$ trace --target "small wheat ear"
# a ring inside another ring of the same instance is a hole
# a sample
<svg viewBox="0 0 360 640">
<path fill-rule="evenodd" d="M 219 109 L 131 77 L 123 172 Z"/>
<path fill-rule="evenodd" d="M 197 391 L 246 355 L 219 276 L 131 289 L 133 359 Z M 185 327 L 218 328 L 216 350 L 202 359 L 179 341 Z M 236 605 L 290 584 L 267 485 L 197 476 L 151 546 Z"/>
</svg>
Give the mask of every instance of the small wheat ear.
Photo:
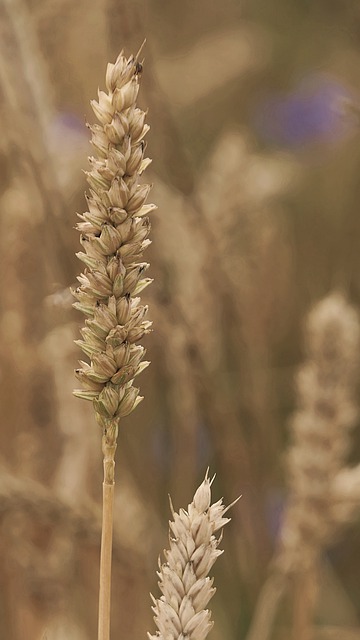
<svg viewBox="0 0 360 640">
<path fill-rule="evenodd" d="M 169 524 L 169 549 L 164 551 L 165 563 L 159 562 L 159 587 L 163 595 L 158 600 L 151 595 L 153 603 L 154 620 L 158 630 L 155 635 L 148 633 L 149 640 L 164 640 L 171 638 L 178 640 L 185 638 L 192 640 L 204 640 L 212 627 L 211 612 L 205 608 L 216 590 L 213 586 L 213 578 L 207 576 L 217 558 L 223 551 L 218 549 L 222 536 L 222 528 L 231 520 L 223 515 L 240 499 L 238 498 L 229 506 L 224 506 L 222 499 L 211 505 L 211 485 L 215 476 L 209 480 L 207 469 L 205 478 L 195 493 L 193 500 L 188 506 L 188 510 L 180 509 L 177 514 L 174 509 L 170 498 L 170 507 L 173 519 Z M 214 535 L 217 531 L 221 531 L 218 537 Z"/>
</svg>

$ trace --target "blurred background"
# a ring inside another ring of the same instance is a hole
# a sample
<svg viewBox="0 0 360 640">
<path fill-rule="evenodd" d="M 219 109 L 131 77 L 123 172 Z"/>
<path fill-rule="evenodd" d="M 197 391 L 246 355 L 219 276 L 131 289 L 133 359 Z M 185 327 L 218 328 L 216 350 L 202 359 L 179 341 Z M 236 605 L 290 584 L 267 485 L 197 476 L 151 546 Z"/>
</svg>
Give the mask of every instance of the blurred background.
<svg viewBox="0 0 360 640">
<path fill-rule="evenodd" d="M 242 493 L 222 542 L 226 551 L 213 570 L 218 591 L 211 605 L 215 621 L 213 640 L 245 639 L 276 544 L 286 496 L 286 451 L 289 419 L 295 407 L 294 373 L 304 358 L 303 323 L 311 306 L 334 289 L 341 289 L 356 306 L 360 303 L 360 125 L 360 5 L 354 0 L 242 0 L 166 0 L 76 0 L 0 0 L 0 559 L 0 638 L 6 640 L 84 640 L 96 637 L 102 469 L 100 435 L 90 405 L 72 397 L 74 370 L 81 355 L 74 343 L 84 319 L 72 309 L 69 290 L 82 268 L 74 253 L 80 249 L 75 214 L 85 209 L 87 157 L 91 152 L 85 121 L 94 122 L 89 102 L 104 85 L 106 66 L 123 48 L 128 56 L 147 38 L 139 105 L 149 110 L 148 153 L 154 160 L 145 178 L 154 184 L 150 199 L 159 206 L 152 219 L 152 245 L 147 255 L 155 282 L 145 291 L 155 329 L 144 341 L 151 364 L 139 381 L 144 400 L 135 413 L 122 421 L 117 452 L 113 582 L 112 638 L 138 638 L 154 631 L 149 591 L 157 595 L 157 557 L 167 543 L 170 492 L 175 508 L 188 505 L 208 466 L 216 476 L 212 494 L 228 503 Z M 360 520 L 349 526 L 324 557 L 316 617 L 319 625 L 335 633 L 320 638 L 360 638 Z M 275 639 L 288 638 L 286 605 L 272 632 Z M 354 430 L 351 462 L 360 462 L 360 429 Z"/>
</svg>

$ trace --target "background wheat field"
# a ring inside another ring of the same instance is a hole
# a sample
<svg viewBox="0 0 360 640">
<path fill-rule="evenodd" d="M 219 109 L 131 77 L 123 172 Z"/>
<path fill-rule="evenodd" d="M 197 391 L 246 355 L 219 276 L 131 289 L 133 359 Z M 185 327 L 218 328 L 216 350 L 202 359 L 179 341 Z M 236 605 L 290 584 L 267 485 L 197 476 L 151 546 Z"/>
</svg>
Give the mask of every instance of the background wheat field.
<svg viewBox="0 0 360 640">
<path fill-rule="evenodd" d="M 157 558 L 167 543 L 170 493 L 175 508 L 186 507 L 208 468 L 216 475 L 212 493 L 228 504 L 241 494 L 221 544 L 225 551 L 214 570 L 217 592 L 211 604 L 215 623 L 212 640 L 246 640 L 273 563 L 292 484 L 288 461 L 292 418 L 297 409 L 295 374 L 308 355 L 303 331 L 309 309 L 332 292 L 340 292 L 356 309 L 360 302 L 360 5 L 354 0 L 242 0 L 166 0 L 0 0 L 0 640 L 88 640 L 96 635 L 102 468 L 100 434 L 90 406 L 72 396 L 80 351 L 74 343 L 82 323 L 69 291 L 80 271 L 76 212 L 84 211 L 85 172 L 91 150 L 86 122 L 94 122 L 89 102 L 104 85 L 106 64 L 121 52 L 135 53 L 146 37 L 140 106 L 148 110 L 151 200 L 159 206 L 152 218 L 152 245 L 148 253 L 154 283 L 144 294 L 155 329 L 144 341 L 151 365 L 139 380 L 144 401 L 133 414 L 121 421 L 117 455 L 112 609 L 112 638 L 136 639 L 154 632 L 149 591 L 157 595 Z M 314 587 L 289 580 L 268 626 L 268 640 L 357 640 L 360 636 L 360 491 L 358 481 L 351 517 L 321 550 L 310 632 L 296 627 L 294 616 Z M 346 463 L 350 467 L 360 464 L 360 427 L 355 418 Z M 359 387 L 354 366 L 353 403 L 359 405 Z"/>
</svg>

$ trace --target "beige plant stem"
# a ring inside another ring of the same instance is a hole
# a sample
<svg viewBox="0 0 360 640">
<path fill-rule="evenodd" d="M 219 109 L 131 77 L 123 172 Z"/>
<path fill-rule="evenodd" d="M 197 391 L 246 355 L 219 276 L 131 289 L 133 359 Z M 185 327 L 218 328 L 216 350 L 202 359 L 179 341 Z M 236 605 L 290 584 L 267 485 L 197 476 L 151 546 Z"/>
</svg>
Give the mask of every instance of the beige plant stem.
<svg viewBox="0 0 360 640">
<path fill-rule="evenodd" d="M 315 609 L 318 592 L 318 564 L 315 562 L 313 567 L 309 569 L 299 576 L 295 585 L 294 594 L 293 627 L 292 640 L 312 640 L 313 636 L 313 617 Z"/>
<path fill-rule="evenodd" d="M 279 605 L 283 597 L 288 584 L 287 578 L 284 574 L 277 571 L 270 571 L 269 575 L 264 584 L 259 595 L 254 615 L 251 622 L 251 628 L 245 640 L 268 640 L 272 637 L 273 626 Z"/>
<path fill-rule="evenodd" d="M 103 484 L 103 508 L 102 529 L 100 567 L 99 596 L 98 631 L 98 636 L 99 640 L 107 640 L 110 636 L 110 621 L 111 599 L 111 577 L 112 555 L 113 508 L 114 498 L 114 483 L 110 484 L 104 481 Z"/>
<path fill-rule="evenodd" d="M 108 640 L 110 636 L 111 583 L 112 551 L 113 519 L 114 491 L 115 481 L 115 457 L 118 426 L 116 422 L 107 429 L 102 439 L 103 464 L 104 468 L 103 496 L 102 532 L 101 543 L 100 566 L 99 597 L 98 636 L 98 640 Z"/>
</svg>

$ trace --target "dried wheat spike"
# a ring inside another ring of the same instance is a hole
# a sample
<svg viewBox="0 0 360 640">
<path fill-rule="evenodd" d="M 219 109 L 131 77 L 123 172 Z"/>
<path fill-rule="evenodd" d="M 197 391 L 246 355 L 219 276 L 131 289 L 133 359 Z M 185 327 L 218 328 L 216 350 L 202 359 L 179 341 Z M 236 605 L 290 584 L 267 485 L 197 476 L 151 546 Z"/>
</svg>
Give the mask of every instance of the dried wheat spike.
<svg viewBox="0 0 360 640">
<path fill-rule="evenodd" d="M 145 112 L 135 106 L 142 67 L 137 56 L 126 59 L 121 52 L 114 64 L 108 64 L 106 75 L 106 92 L 98 90 L 98 101 L 92 101 L 92 108 L 99 122 L 89 127 L 92 133 L 92 143 L 97 156 L 89 158 L 91 170 L 86 173 L 91 192 L 87 197 L 88 211 L 81 215 L 77 228 L 81 233 L 82 251 L 76 255 L 86 264 L 85 272 L 78 277 L 80 286 L 73 292 L 78 301 L 73 305 L 86 315 L 85 326 L 81 331 L 82 339 L 76 342 L 89 358 L 90 363 L 80 361 L 81 367 L 75 371 L 84 388 L 73 391 L 77 397 L 93 401 L 98 423 L 104 428 L 130 413 L 142 399 L 133 383 L 135 377 L 148 366 L 148 362 L 142 360 L 146 349 L 137 343 L 150 329 L 151 323 L 146 319 L 147 307 L 140 304 L 139 294 L 152 280 L 143 276 L 149 265 L 141 260 L 143 252 L 151 242 L 148 238 L 150 227 L 148 215 L 156 205 L 145 204 L 150 188 L 149 184 L 139 184 L 139 177 L 151 161 L 144 157 L 145 145 L 144 138 L 149 128 L 145 121 Z"/>
<path fill-rule="evenodd" d="M 282 551 L 279 558 L 284 568 L 298 570 L 311 566 L 321 551 L 336 535 L 341 518 L 338 494 L 340 490 L 339 482 L 346 468 L 346 457 L 350 444 L 349 432 L 357 417 L 357 411 L 354 402 L 356 380 L 357 358 L 359 347 L 359 325 L 356 311 L 338 294 L 332 294 L 318 304 L 310 314 L 307 325 L 308 360 L 300 369 L 297 380 L 298 408 L 292 420 L 292 443 L 288 456 L 288 465 L 290 485 L 290 498 L 282 529 Z"/>
<path fill-rule="evenodd" d="M 176 514 L 171 506 L 173 519 L 170 523 L 169 541 L 170 549 L 164 551 L 165 563 L 161 564 L 159 559 L 159 586 L 163 595 L 157 600 L 152 595 L 154 618 L 158 631 L 154 634 L 148 634 L 149 640 L 204 640 L 212 627 L 211 612 L 205 608 L 216 590 L 213 586 L 213 579 L 207 576 L 217 558 L 224 551 L 217 549 L 222 537 L 213 535 L 231 520 L 223 516 L 236 501 L 226 508 L 221 500 L 211 505 L 211 481 L 206 473 L 205 479 L 197 490 L 187 512 L 182 509 Z"/>
</svg>

